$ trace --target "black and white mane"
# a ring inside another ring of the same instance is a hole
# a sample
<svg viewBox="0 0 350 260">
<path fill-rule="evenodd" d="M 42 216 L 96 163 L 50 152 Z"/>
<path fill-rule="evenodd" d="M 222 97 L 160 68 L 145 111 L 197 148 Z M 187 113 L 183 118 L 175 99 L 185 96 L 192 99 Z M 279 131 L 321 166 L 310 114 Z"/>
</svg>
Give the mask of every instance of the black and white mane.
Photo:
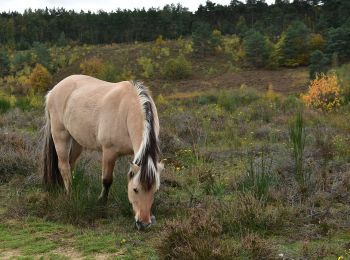
<svg viewBox="0 0 350 260">
<path fill-rule="evenodd" d="M 148 191 L 155 185 L 156 189 L 158 189 L 160 184 L 159 175 L 157 171 L 157 163 L 159 159 L 160 151 L 158 138 L 155 131 L 155 123 L 153 107 L 154 107 L 153 101 L 149 94 L 148 89 L 140 82 L 131 82 L 137 91 L 141 106 L 143 110 L 145 119 L 144 124 L 142 142 L 138 152 L 136 154 L 133 163 L 140 166 L 140 173 L 139 180 L 144 190 Z"/>
</svg>

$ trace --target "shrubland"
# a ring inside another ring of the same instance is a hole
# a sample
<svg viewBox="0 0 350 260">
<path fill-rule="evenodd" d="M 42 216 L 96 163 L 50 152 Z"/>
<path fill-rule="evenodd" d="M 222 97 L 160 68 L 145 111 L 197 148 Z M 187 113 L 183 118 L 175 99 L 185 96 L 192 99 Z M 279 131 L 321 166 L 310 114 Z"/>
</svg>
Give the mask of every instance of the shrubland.
<svg viewBox="0 0 350 260">
<path fill-rule="evenodd" d="M 214 259 L 247 258 L 251 259 L 347 257 L 349 248 L 350 159 L 349 116 L 349 66 L 345 64 L 318 76 L 311 82 L 304 78 L 304 91 L 283 92 L 284 85 L 257 89 L 230 81 L 224 87 L 215 83 L 219 78 L 245 71 L 250 64 L 267 65 L 282 60 L 284 53 L 298 53 L 294 60 L 289 55 L 288 62 L 305 62 L 306 56 L 299 50 L 286 50 L 283 41 L 274 45 L 257 32 L 251 32 L 242 43 L 240 36 L 223 36 L 217 31 L 211 32 L 207 36 L 208 53 L 199 53 L 197 43 L 185 38 L 170 41 L 160 37 L 153 43 L 136 43 L 127 45 L 58 47 L 48 48 L 51 58 L 45 71 L 34 56 L 34 50 L 15 52 L 10 55 L 8 63 L 13 72 L 1 78 L 0 111 L 0 247 L 2 251 L 17 250 L 17 255 L 49 257 L 53 254 L 58 257 L 96 257 Z M 132 211 L 127 198 L 126 179 L 129 157 L 119 159 L 116 164 L 110 198 L 106 207 L 96 203 L 100 189 L 100 154 L 86 150 L 73 173 L 72 197 L 66 197 L 61 190 L 48 192 L 42 188 L 40 178 L 40 150 L 44 92 L 63 77 L 75 73 L 82 73 L 110 81 L 127 80 L 133 78 L 144 79 L 151 90 L 158 109 L 161 127 L 161 147 L 166 166 L 153 207 L 158 223 L 147 232 L 140 233 L 133 229 Z M 258 61 L 251 60 L 250 50 L 259 51 L 254 44 L 249 45 L 248 41 L 256 38 L 265 43 L 269 55 L 260 56 Z M 296 31 L 307 32 L 299 23 L 285 38 L 292 42 Z M 324 46 L 318 35 L 314 37 L 312 46 Z M 200 37 L 206 26 L 201 24 L 195 37 Z M 48 240 L 45 248 L 40 241 Z M 61 250 L 68 247 L 74 251 Z"/>
</svg>

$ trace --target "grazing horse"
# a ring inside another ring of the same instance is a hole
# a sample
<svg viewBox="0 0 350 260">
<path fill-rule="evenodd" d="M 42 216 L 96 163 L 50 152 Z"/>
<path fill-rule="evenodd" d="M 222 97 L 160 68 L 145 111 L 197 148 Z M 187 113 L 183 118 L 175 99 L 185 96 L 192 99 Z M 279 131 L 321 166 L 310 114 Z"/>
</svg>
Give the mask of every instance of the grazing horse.
<svg viewBox="0 0 350 260">
<path fill-rule="evenodd" d="M 128 197 L 135 214 L 136 228 L 143 229 L 150 226 L 155 219 L 151 214 L 151 207 L 153 203 L 154 195 L 160 184 L 160 172 L 165 168 L 159 160 L 160 151 L 158 138 L 159 132 L 159 122 L 156 107 L 147 89 L 142 83 L 125 81 L 117 83 L 106 82 L 92 77 L 81 75 L 73 75 L 59 82 L 46 96 L 46 120 L 43 153 L 43 182 L 47 187 L 64 186 L 68 195 L 71 191 L 72 173 L 76 161 L 84 148 L 102 151 L 102 191 L 98 199 L 105 203 L 108 196 L 108 192 L 113 180 L 113 170 L 117 157 L 128 154 L 134 154 L 134 158 L 131 164 L 128 174 Z"/>
</svg>

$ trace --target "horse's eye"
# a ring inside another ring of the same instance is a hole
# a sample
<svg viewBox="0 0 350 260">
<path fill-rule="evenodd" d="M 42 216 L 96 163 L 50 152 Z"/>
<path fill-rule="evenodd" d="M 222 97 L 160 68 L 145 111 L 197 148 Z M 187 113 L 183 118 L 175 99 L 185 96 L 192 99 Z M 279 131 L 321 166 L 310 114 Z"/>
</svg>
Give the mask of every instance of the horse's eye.
<svg viewBox="0 0 350 260">
<path fill-rule="evenodd" d="M 130 171 L 129 174 L 129 178 L 133 178 L 134 174 L 134 172 Z"/>
<path fill-rule="evenodd" d="M 136 188 L 133 189 L 135 193 L 138 193 L 138 189 Z"/>
</svg>

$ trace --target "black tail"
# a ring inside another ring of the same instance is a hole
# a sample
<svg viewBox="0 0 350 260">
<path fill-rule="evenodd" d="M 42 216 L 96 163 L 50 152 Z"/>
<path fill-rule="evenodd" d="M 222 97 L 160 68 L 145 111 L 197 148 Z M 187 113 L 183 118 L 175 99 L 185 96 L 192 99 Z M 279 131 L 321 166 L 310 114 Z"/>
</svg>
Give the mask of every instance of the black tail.
<svg viewBox="0 0 350 260">
<path fill-rule="evenodd" d="M 43 172 L 43 183 L 46 188 L 63 187 L 63 180 L 59 170 L 58 163 L 58 159 L 57 154 L 53 140 L 51 132 L 51 127 L 49 114 L 46 109 L 46 123 L 44 131 L 44 138 L 42 156 L 43 168 L 42 166 Z"/>
</svg>

